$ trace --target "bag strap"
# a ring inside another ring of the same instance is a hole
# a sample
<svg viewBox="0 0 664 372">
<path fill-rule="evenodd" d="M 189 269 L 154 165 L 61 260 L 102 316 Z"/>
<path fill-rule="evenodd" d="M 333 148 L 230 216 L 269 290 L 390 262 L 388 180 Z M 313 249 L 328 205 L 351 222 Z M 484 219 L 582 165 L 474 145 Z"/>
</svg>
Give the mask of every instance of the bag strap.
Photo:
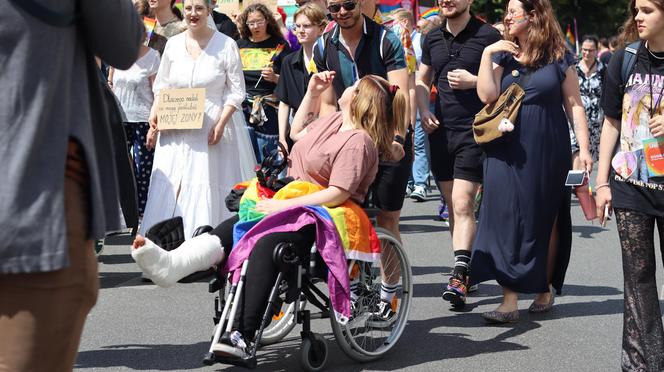
<svg viewBox="0 0 664 372">
<path fill-rule="evenodd" d="M 14 5 L 33 17 L 42 22 L 54 27 L 59 27 L 61 28 L 73 26 L 75 24 L 77 16 L 75 12 L 71 14 L 62 14 L 54 11 L 33 0 L 8 0 Z"/>
<path fill-rule="evenodd" d="M 622 80 L 621 85 L 623 89 L 629 77 L 629 75 L 633 70 L 636 63 L 638 50 L 640 46 L 641 42 L 640 40 L 630 44 L 626 46 L 621 67 L 621 78 Z"/>
</svg>

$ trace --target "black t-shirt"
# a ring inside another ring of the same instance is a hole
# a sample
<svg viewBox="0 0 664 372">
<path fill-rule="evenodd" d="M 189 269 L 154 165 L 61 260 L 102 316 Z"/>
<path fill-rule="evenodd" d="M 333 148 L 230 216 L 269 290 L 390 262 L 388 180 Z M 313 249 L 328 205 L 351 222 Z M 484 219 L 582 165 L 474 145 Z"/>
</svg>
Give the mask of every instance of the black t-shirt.
<svg viewBox="0 0 664 372">
<path fill-rule="evenodd" d="M 261 70 L 266 66 L 272 65 L 275 73 L 279 74 L 283 59 L 290 53 L 290 48 L 288 44 L 285 40 L 280 38 L 270 37 L 269 39 L 256 43 L 246 39 L 241 39 L 237 41 L 243 67 L 243 71 L 247 94 L 251 96 L 262 95 L 268 95 L 274 92 L 276 85 L 261 78 Z"/>
<path fill-rule="evenodd" d="M 311 75 L 306 69 L 302 48 L 300 51 L 292 53 L 284 58 L 278 83 L 275 92 L 279 101 L 288 104 L 295 112 L 298 108 L 306 92 Z"/>
<path fill-rule="evenodd" d="M 399 37 L 392 31 L 364 16 L 363 35 L 356 49 L 354 57 L 350 56 L 348 51 L 341 41 L 340 36 L 341 29 L 338 24 L 319 39 L 314 48 L 314 59 L 318 71 L 335 71 L 336 75 L 332 84 L 337 97 L 340 98 L 346 88 L 351 86 L 359 79 L 369 74 L 377 75 L 387 79 L 387 73 L 399 69 L 406 68 L 405 54 Z"/>
<path fill-rule="evenodd" d="M 478 74 L 482 54 L 485 47 L 498 41 L 502 38 L 496 29 L 473 16 L 465 28 L 455 37 L 445 29 L 445 25 L 432 31 L 424 37 L 421 63 L 432 67 L 435 73 L 435 82 L 438 93 L 435 108 L 436 115 L 446 129 L 466 130 L 470 129 L 475 115 L 481 110 L 484 105 L 479 98 L 475 89 L 460 90 L 452 89 L 449 85 L 447 73 L 455 69 L 464 69 L 474 75 Z"/>
<path fill-rule="evenodd" d="M 621 49 L 614 54 L 607 70 L 602 99 L 602 106 L 605 116 L 621 120 L 620 136 L 612 160 L 612 175 L 611 179 L 612 203 L 615 208 L 629 209 L 656 216 L 664 216 L 664 155 L 664 138 L 654 139 L 647 124 L 651 114 L 651 103 L 656 115 L 662 115 L 662 91 L 664 87 L 664 61 L 651 57 L 649 52 L 642 43 L 638 50 L 637 61 L 626 82 L 622 81 L 621 73 L 625 50 Z M 664 53 L 657 53 L 657 57 L 664 58 Z M 655 100 L 651 101 L 651 90 Z"/>
</svg>

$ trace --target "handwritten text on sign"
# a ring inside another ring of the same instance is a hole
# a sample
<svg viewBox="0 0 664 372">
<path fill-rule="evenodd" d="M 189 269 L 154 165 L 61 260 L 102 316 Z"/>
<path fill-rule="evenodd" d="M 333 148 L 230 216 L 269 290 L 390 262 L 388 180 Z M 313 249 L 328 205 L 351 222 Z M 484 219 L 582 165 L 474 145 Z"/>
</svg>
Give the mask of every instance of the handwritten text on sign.
<svg viewBox="0 0 664 372">
<path fill-rule="evenodd" d="M 202 128 L 204 116 L 205 102 L 205 88 L 188 88 L 186 89 L 165 89 L 160 91 L 158 99 L 157 111 L 158 121 L 158 126 L 160 130 L 175 129 L 198 129 Z"/>
</svg>

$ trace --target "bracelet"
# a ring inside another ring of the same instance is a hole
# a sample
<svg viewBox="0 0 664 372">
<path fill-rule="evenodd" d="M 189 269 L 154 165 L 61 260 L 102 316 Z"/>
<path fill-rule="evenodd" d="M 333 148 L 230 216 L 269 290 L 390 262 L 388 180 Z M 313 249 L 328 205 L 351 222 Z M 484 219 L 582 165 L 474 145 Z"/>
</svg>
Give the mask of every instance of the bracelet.
<svg viewBox="0 0 664 372">
<path fill-rule="evenodd" d="M 596 191 L 603 187 L 608 187 L 611 185 L 608 183 L 602 183 L 604 184 L 596 185 L 595 187 L 595 191 Z"/>
</svg>

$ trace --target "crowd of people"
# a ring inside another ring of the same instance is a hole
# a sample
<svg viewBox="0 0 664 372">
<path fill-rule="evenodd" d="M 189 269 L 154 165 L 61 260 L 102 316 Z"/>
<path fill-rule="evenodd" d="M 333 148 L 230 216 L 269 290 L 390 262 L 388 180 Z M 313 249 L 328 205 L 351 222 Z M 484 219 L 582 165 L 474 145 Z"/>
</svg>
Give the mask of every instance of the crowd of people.
<svg viewBox="0 0 664 372">
<path fill-rule="evenodd" d="M 410 10 L 400 9 L 385 16 L 373 0 L 299 0 L 289 30 L 285 13 L 256 1 L 232 16 L 217 12 L 215 0 L 184 0 L 180 11 L 173 0 L 133 0 L 133 8 L 122 2 L 79 6 L 77 23 L 62 16 L 73 12 L 78 1 L 46 1 L 56 12 L 44 12 L 13 0 L 0 0 L 10 11 L 0 14 L 0 31 L 17 41 L 0 82 L 14 91 L 0 111 L 6 155 L 0 170 L 15 175 L 0 187 L 3 231 L 0 238 L 0 323 L 0 365 L 19 371 L 55 365 L 72 368 L 85 316 L 96 301 L 98 286 L 91 240 L 118 229 L 117 157 L 109 154 L 125 149 L 131 160 L 134 181 L 140 225 L 131 254 L 146 276 L 160 286 L 170 286 L 189 274 L 226 262 L 234 246 L 233 228 L 242 217 L 224 208 L 224 199 L 235 184 L 255 178 L 255 167 L 281 148 L 288 160 L 288 178 L 316 185 L 315 191 L 286 200 L 264 199 L 251 206 L 257 214 L 270 215 L 306 206 L 370 205 L 378 209 L 376 223 L 400 241 L 399 222 L 405 198 L 427 201 L 431 177 L 441 194 L 440 216 L 449 227 L 455 266 L 440 295 L 454 307 L 463 307 L 479 283 L 495 279 L 502 288 L 502 303 L 482 316 L 488 323 L 513 323 L 519 321 L 518 294 L 536 294 L 528 312 L 549 313 L 563 287 L 572 247 L 571 188 L 565 184 L 569 170 L 583 170 L 596 195 L 596 215 L 602 223 L 615 211 L 622 252 L 625 287 L 622 370 L 664 370 L 664 332 L 655 278 L 655 223 L 659 228 L 660 250 L 664 228 L 664 118 L 661 113 L 664 87 L 664 0 L 630 0 L 628 18 L 619 37 L 582 36 L 578 56 L 571 51 L 549 0 L 509 0 L 502 21 L 491 26 L 470 12 L 472 0 L 438 0 L 440 16 L 416 20 Z M 252 341 L 277 272 L 269 248 L 290 241 L 300 256 L 307 256 L 318 231 L 311 221 L 287 231 L 266 231 L 248 256 L 253 261 L 247 273 L 251 293 L 239 308 L 241 319 L 232 338 L 214 349 L 222 355 L 236 355 Z M 161 91 L 182 88 L 206 89 L 202 129 L 164 129 L 156 111 Z M 479 146 L 473 132 L 476 115 L 516 83 L 524 92 L 516 121 L 506 123 L 500 140 Z M 144 236 L 154 224 L 181 216 L 185 240 L 181 248 L 167 252 Z M 372 317 L 388 323 L 396 314 L 391 301 L 397 286 L 382 272 L 381 302 Z M 112 120 L 115 110 L 122 118 L 126 148 L 113 147 L 108 128 L 90 123 L 118 124 Z M 57 89 L 32 72 L 43 58 L 53 61 Z M 65 312 L 43 311 L 46 303 L 67 298 Z M 43 39 L 20 30 L 48 27 L 58 31 Z M 71 339 L 53 348 L 44 344 L 65 332 Z M 193 238 L 195 229 L 205 224 L 218 227 Z M 112 67 L 102 73 L 91 56 Z M 86 38 L 76 37 L 77 27 L 85 27 Z M 25 181 L 38 178 L 50 189 Z M 40 44 L 40 59 L 29 55 Z M 24 310 L 30 317 L 6 316 Z M 154 23 L 154 28 L 142 25 L 141 18 Z M 30 358 L 39 349 L 42 359 Z"/>
</svg>

